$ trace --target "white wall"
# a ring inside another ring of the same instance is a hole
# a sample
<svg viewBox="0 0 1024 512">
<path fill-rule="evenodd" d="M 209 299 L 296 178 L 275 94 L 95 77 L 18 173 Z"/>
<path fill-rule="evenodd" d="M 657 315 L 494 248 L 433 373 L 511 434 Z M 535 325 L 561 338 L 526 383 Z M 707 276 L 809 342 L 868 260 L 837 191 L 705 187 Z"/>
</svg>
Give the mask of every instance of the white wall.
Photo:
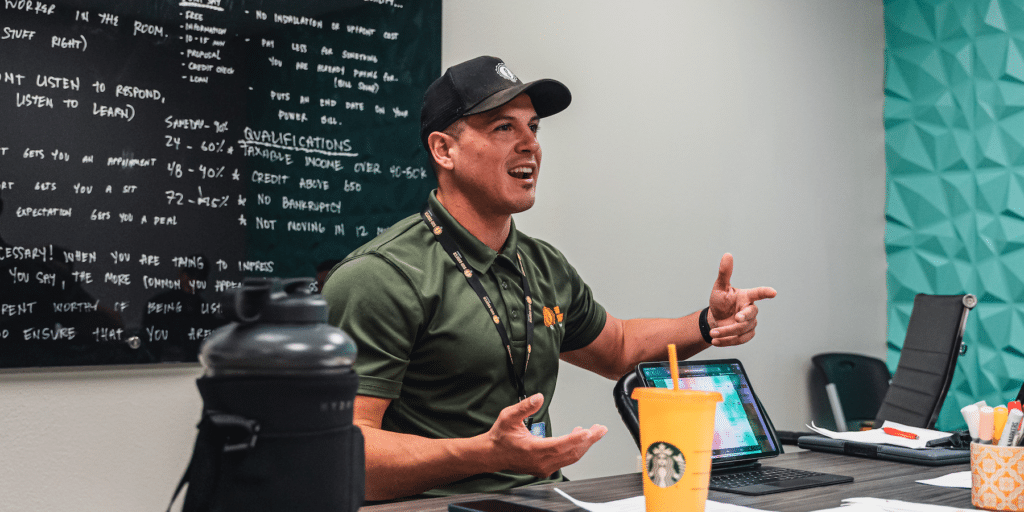
<svg viewBox="0 0 1024 512">
<path fill-rule="evenodd" d="M 883 108 L 883 3 L 865 0 L 551 1 L 482 2 L 478 0 L 445 0 L 442 67 L 485 53 L 501 57 L 524 81 L 546 77 L 562 80 L 573 93 L 573 104 L 564 112 L 541 122 L 543 155 L 537 206 L 516 218 L 521 230 L 551 242 L 565 252 L 603 305 L 618 317 L 679 316 L 705 307 L 722 253 L 735 255 L 734 286 L 775 286 L 780 296 L 762 305 L 756 339 L 743 347 L 706 350 L 700 358 L 740 358 L 779 430 L 799 430 L 812 418 L 807 388 L 813 353 L 843 350 L 885 357 L 884 153 Z M 553 411 L 554 434 L 565 434 L 577 425 L 606 424 L 612 431 L 566 474 L 575 479 L 635 470 L 636 449 L 611 401 L 612 382 L 563 363 Z"/>
<path fill-rule="evenodd" d="M 797 430 L 811 416 L 807 388 L 810 354 L 843 349 L 884 357 L 885 324 L 883 70 L 883 20 L 880 0 L 693 0 L 610 2 L 587 0 L 519 0 L 515 1 L 445 0 L 443 62 L 445 66 L 482 54 L 500 55 L 521 78 L 558 77 L 573 90 L 574 104 L 565 112 L 543 122 L 542 141 L 545 152 L 537 207 L 516 219 L 523 231 L 553 242 L 567 254 L 607 308 L 619 317 L 681 315 L 704 307 L 722 252 L 736 255 L 736 286 L 772 285 L 780 297 L 763 305 L 757 339 L 741 348 L 707 350 L 701 357 L 736 357 L 743 360 L 779 429 Z M 0 511 L 121 511 L 162 510 L 190 455 L 201 403 L 194 385 L 197 366 L 159 369 L 0 373 Z M 555 434 L 565 434 L 575 425 L 606 424 L 612 432 L 566 473 L 574 479 L 633 471 L 636 451 L 611 403 L 611 382 L 564 365 L 555 402 Z"/>
</svg>

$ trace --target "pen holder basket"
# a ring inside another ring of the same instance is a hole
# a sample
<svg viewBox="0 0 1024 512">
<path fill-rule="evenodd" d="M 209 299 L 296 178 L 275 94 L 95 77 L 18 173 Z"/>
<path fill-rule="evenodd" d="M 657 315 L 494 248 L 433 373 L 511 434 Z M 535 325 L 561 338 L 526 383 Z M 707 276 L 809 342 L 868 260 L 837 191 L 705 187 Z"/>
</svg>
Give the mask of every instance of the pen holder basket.
<svg viewBox="0 0 1024 512">
<path fill-rule="evenodd" d="M 985 445 L 971 443 L 971 469 L 972 485 L 971 489 L 972 505 L 980 509 L 1015 512 L 1024 512 L 1024 447 L 1012 447 Z"/>
</svg>

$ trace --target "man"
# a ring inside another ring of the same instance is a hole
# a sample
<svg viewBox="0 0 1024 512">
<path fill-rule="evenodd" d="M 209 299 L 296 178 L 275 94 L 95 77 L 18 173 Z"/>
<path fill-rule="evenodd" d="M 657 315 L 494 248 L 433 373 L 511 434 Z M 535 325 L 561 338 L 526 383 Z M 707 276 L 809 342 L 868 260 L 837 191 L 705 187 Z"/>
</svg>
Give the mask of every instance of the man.
<svg viewBox="0 0 1024 512">
<path fill-rule="evenodd" d="M 707 310 L 680 318 L 620 320 L 610 315 L 593 299 L 590 289 L 557 249 L 517 231 L 511 215 L 530 209 L 534 202 L 542 154 L 536 135 L 539 119 L 562 111 L 572 99 L 567 88 L 554 79 L 523 83 L 496 57 L 479 57 L 452 67 L 426 91 L 421 114 L 421 139 L 433 160 L 438 182 L 424 213 L 403 220 L 346 258 L 329 277 L 323 292 L 330 305 L 330 321 L 358 340 L 357 368 L 361 380 L 353 414 L 366 439 L 366 491 L 368 500 L 392 499 L 418 494 L 434 495 L 496 491 L 520 485 L 561 480 L 560 468 L 575 462 L 608 430 L 599 425 L 552 438 L 548 410 L 560 359 L 616 380 L 641 361 L 666 359 L 666 344 L 676 343 L 683 358 L 710 347 L 741 344 L 753 338 L 757 312 L 754 301 L 775 296 L 773 288 L 739 289 L 731 287 L 732 256 L 724 255 Z"/>
</svg>

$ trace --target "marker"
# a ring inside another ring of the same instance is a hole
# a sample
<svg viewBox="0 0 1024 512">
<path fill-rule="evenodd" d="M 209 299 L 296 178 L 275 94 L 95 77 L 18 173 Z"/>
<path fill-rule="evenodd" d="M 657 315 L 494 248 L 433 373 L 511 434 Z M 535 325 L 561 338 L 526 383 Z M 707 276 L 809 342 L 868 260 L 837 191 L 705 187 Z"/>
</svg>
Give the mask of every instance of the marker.
<svg viewBox="0 0 1024 512">
<path fill-rule="evenodd" d="M 915 440 L 920 437 L 916 434 L 904 431 L 889 427 L 883 427 L 883 432 L 889 435 L 900 437 L 908 439 Z"/>
<path fill-rule="evenodd" d="M 1021 402 L 1017 400 L 1013 401 L 1009 402 L 1007 406 L 1009 410 L 1014 410 L 1014 409 L 1023 411 L 1021 406 Z"/>
<path fill-rule="evenodd" d="M 993 444 L 998 444 L 1003 432 L 1004 427 L 1007 421 L 1008 411 L 1007 406 L 1000 405 L 993 408 L 993 431 L 992 438 Z"/>
<path fill-rule="evenodd" d="M 965 420 L 972 439 L 975 443 L 979 438 L 978 432 L 979 410 L 979 406 L 976 404 L 971 404 L 961 408 L 961 413 Z"/>
<path fill-rule="evenodd" d="M 978 431 L 978 443 L 985 445 L 992 445 L 993 421 L 993 408 L 991 407 L 985 406 L 980 408 L 979 412 Z"/>
<path fill-rule="evenodd" d="M 1023 418 L 1024 418 L 1024 413 L 1019 409 L 1012 409 L 1008 414 L 1008 419 L 998 443 L 999 446 L 1012 446 L 1015 440 Z"/>
<path fill-rule="evenodd" d="M 1021 425 L 1018 431 L 1012 441 L 1011 440 L 1010 446 L 1024 446 L 1024 418 L 1022 418 Z"/>
</svg>

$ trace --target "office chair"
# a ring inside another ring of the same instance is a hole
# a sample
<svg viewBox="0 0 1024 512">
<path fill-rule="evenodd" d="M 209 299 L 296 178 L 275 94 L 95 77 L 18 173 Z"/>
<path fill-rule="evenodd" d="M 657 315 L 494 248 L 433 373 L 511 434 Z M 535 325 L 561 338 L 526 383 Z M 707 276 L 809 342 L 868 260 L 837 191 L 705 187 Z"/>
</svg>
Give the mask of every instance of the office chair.
<svg viewBox="0 0 1024 512">
<path fill-rule="evenodd" d="M 638 407 L 637 402 L 631 398 L 634 389 L 640 384 L 640 380 L 636 373 L 631 371 L 621 377 L 616 383 L 613 389 L 614 402 L 622 420 L 638 448 L 641 449 Z M 781 444 L 795 445 L 799 436 L 813 434 L 810 432 L 775 431 Z M 760 404 L 759 398 L 755 396 L 755 400 Z M 785 451 L 780 445 L 780 453 Z M 771 418 L 766 419 L 771 423 Z"/>
<path fill-rule="evenodd" d="M 639 433 L 639 421 L 637 403 L 631 397 L 633 391 L 639 384 L 639 378 L 635 372 L 631 371 L 621 377 L 616 383 L 613 389 L 614 402 L 619 414 L 634 440 L 638 448 L 641 448 Z"/>
<path fill-rule="evenodd" d="M 900 358 L 884 400 L 877 413 L 875 421 L 878 426 L 886 419 L 906 425 L 924 428 L 934 427 L 952 379 L 958 356 L 967 350 L 962 343 L 964 330 L 969 311 L 978 303 L 976 297 L 970 294 L 954 295 L 937 295 L 917 294 L 915 298 Z"/>
<path fill-rule="evenodd" d="M 836 352 L 819 354 L 812 357 L 812 362 L 824 377 L 826 392 L 836 425 L 836 430 L 840 432 L 851 430 L 855 431 L 874 427 L 874 420 L 889 388 L 890 374 L 885 362 L 878 358 L 857 354 Z"/>
</svg>

